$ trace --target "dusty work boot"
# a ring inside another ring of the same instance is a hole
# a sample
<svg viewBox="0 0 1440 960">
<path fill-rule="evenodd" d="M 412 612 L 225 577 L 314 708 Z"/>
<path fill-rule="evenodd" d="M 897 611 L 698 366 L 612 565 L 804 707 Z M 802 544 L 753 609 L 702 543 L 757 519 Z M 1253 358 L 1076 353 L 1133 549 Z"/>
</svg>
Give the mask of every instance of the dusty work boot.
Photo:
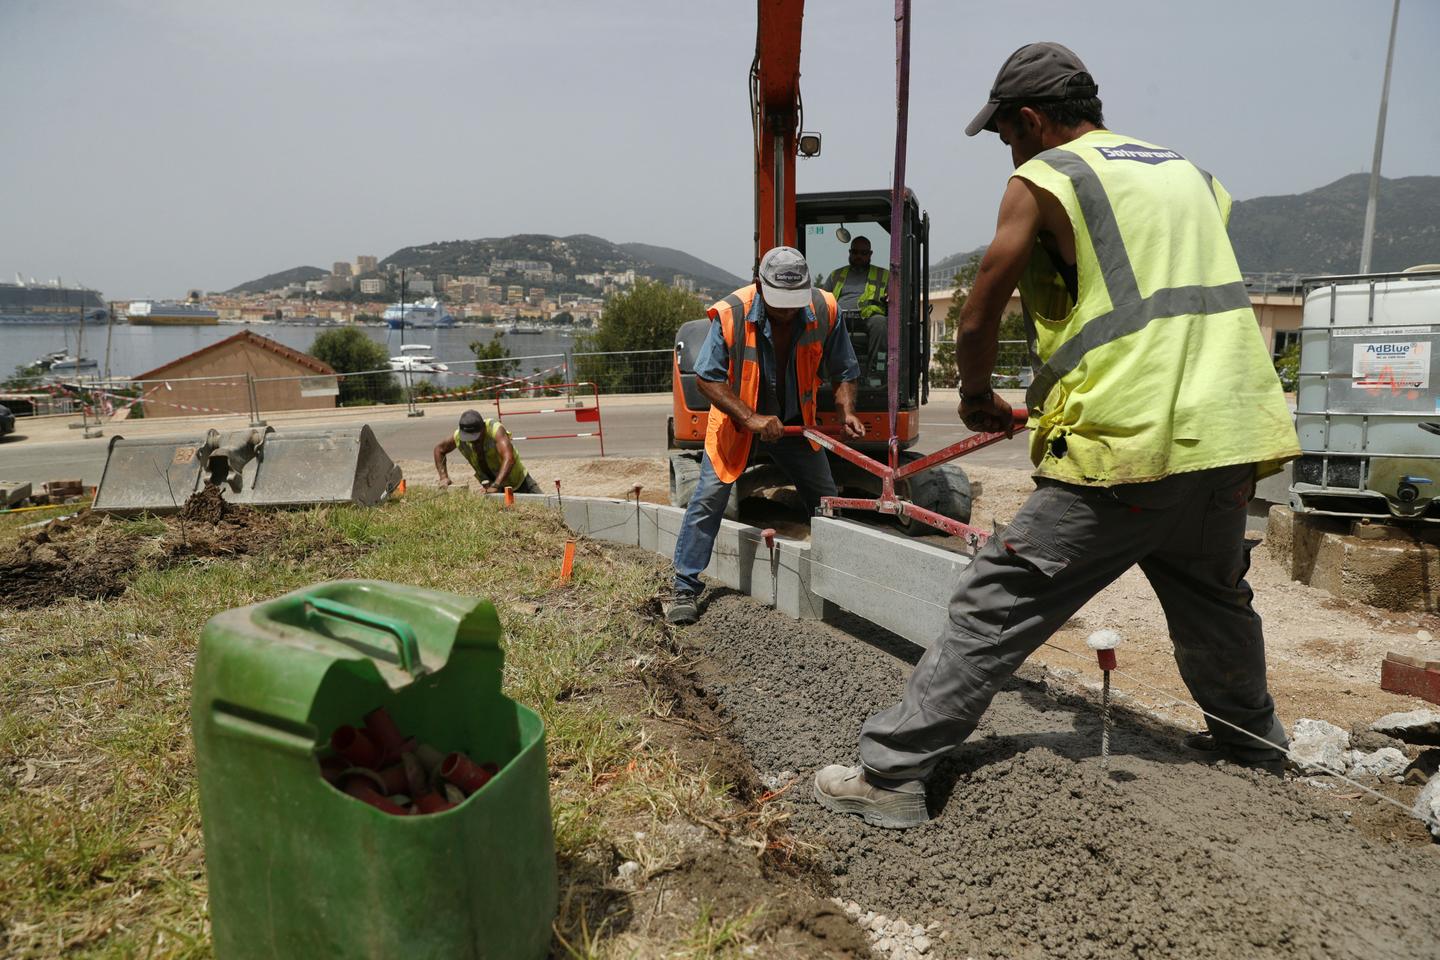
<svg viewBox="0 0 1440 960">
<path fill-rule="evenodd" d="M 1196 755 L 1196 759 L 1206 763 L 1228 763 L 1232 765 L 1257 770 L 1278 777 L 1283 777 L 1286 766 L 1285 757 L 1277 752 L 1273 754 L 1242 754 L 1234 750 L 1227 745 L 1219 743 L 1210 732 L 1200 732 L 1185 736 L 1181 742 L 1182 746 Z"/>
<path fill-rule="evenodd" d="M 677 593 L 670 602 L 665 605 L 664 610 L 666 619 L 669 623 L 677 625 L 694 624 L 698 619 L 698 598 L 695 594 L 687 593 Z"/>
<path fill-rule="evenodd" d="M 923 783 L 919 780 L 894 781 L 885 786 L 870 782 L 860 766 L 829 765 L 815 774 L 814 797 L 825 808 L 840 813 L 855 813 L 872 825 L 886 828 L 903 829 L 923 824 L 929 820 Z"/>
</svg>

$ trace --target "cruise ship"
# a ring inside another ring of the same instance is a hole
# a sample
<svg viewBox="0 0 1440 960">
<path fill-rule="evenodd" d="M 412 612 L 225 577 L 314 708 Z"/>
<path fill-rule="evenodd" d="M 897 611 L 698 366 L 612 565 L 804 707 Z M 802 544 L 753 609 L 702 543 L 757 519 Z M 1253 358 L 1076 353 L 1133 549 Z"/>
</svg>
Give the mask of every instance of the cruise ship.
<svg viewBox="0 0 1440 960">
<path fill-rule="evenodd" d="M 393 304 L 386 308 L 383 317 L 390 329 L 415 328 L 446 328 L 455 326 L 455 319 L 436 299 L 430 298 L 411 303 Z"/>
<path fill-rule="evenodd" d="M 167 302 L 136 301 L 131 303 L 127 312 L 130 325 L 213 325 L 219 323 L 219 313 L 202 305 L 192 302 L 183 303 Z"/>
<path fill-rule="evenodd" d="M 86 288 L 61 286 L 58 280 L 52 284 L 0 283 L 0 324 L 64 324 L 86 322 L 104 322 L 107 318 L 105 305 L 98 292 Z"/>
</svg>

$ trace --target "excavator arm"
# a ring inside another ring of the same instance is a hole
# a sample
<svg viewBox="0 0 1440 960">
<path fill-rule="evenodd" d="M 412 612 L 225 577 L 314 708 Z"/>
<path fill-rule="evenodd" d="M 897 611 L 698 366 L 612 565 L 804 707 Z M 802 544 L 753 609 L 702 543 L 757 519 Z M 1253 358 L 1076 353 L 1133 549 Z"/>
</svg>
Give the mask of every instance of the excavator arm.
<svg viewBox="0 0 1440 960">
<path fill-rule="evenodd" d="M 755 158 L 755 265 L 764 251 L 779 245 L 796 246 L 795 185 L 796 140 L 802 115 L 799 75 L 804 0 L 758 0 L 756 51 L 750 74 L 750 89 Z"/>
</svg>

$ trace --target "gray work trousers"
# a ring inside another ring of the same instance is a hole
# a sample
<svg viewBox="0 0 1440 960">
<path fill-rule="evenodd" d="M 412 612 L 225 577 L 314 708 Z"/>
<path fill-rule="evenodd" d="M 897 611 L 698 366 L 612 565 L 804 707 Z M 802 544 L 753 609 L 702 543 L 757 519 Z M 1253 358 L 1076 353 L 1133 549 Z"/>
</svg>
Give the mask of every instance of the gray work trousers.
<svg viewBox="0 0 1440 960">
<path fill-rule="evenodd" d="M 912 671 L 902 701 L 868 718 L 860 733 L 860 759 L 867 772 L 884 779 L 921 779 L 973 732 L 1001 684 L 1087 601 L 1137 563 L 1159 597 L 1166 616 L 1179 671 L 1192 697 L 1203 709 L 1270 742 L 1274 750 L 1221 724 L 1211 723 L 1211 734 L 1238 759 L 1257 760 L 1277 758 L 1288 743 L 1267 688 L 1261 619 L 1252 607 L 1253 593 L 1244 579 L 1250 561 L 1244 538 L 1248 502 L 1253 492 L 1253 464 L 1177 474 L 1155 482 L 1104 488 L 1082 487 L 1043 478 L 1010 525 L 988 541 L 962 575 L 951 601 L 946 628 Z"/>
</svg>

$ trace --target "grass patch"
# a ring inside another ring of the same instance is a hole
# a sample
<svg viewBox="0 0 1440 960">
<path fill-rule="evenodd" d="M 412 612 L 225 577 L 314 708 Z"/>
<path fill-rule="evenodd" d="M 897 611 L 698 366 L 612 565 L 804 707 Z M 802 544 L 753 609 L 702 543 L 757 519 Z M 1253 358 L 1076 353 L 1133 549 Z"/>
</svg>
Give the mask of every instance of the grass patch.
<svg viewBox="0 0 1440 960">
<path fill-rule="evenodd" d="M 562 875 L 557 955 L 612 956 L 622 949 L 613 935 L 627 924 L 625 901 L 609 885 L 618 858 L 637 861 L 646 878 L 673 869 L 681 856 L 657 827 L 676 820 L 713 825 L 728 836 L 743 832 L 722 783 L 648 743 L 639 718 L 612 712 L 597 692 L 629 683 L 670 644 L 667 628 L 651 615 L 665 564 L 610 555 L 584 542 L 573 581 L 562 586 L 557 577 L 566 533 L 556 515 L 533 508 L 504 510 L 491 501 L 455 493 L 403 501 L 372 510 L 326 509 L 275 515 L 277 541 L 253 555 L 199 557 L 160 567 L 137 567 L 124 594 L 104 602 L 75 599 L 23 610 L 0 608 L 0 956 L 190 957 L 210 955 L 203 856 L 189 719 L 189 687 L 200 630 L 213 614 L 326 580 L 367 577 L 484 597 L 497 604 L 506 633 L 505 692 L 538 711 L 547 725 L 553 818 Z M 754 911 L 726 919 L 692 903 L 688 919 L 652 937 L 655 956 L 725 956 L 744 940 Z M 164 534 L 157 521 L 139 521 L 127 533 L 142 540 Z M 0 549 L 18 536 L 14 525 L 0 528 Z"/>
</svg>

